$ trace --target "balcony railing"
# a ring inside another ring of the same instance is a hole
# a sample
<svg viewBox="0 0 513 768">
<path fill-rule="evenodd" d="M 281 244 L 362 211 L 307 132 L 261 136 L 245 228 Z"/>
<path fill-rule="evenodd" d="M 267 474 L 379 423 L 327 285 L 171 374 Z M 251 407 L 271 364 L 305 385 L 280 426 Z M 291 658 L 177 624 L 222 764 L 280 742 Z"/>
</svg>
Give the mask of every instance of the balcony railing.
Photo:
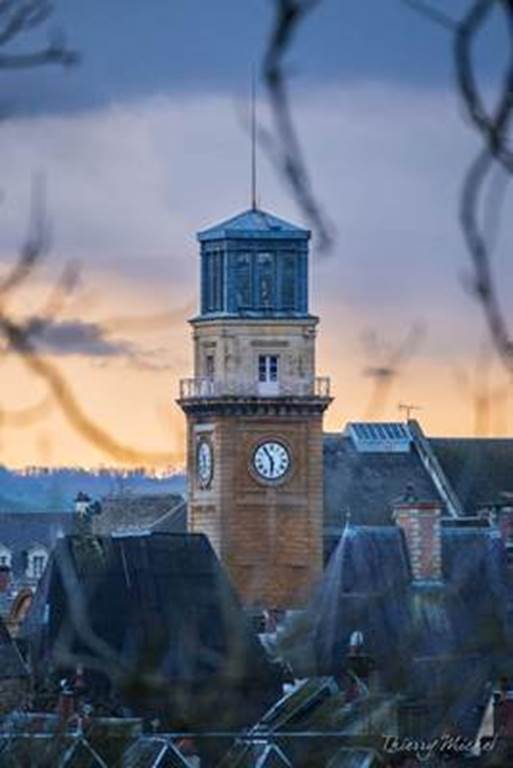
<svg viewBox="0 0 513 768">
<path fill-rule="evenodd" d="M 298 382 L 291 384 L 276 382 L 273 387 L 259 382 L 234 382 L 210 379 L 205 377 L 198 378 L 188 378 L 180 380 L 180 399 L 184 400 L 196 398 L 213 398 L 226 396 L 239 397 L 278 397 L 285 396 L 330 398 L 330 377 L 316 377 L 310 381 Z"/>
</svg>

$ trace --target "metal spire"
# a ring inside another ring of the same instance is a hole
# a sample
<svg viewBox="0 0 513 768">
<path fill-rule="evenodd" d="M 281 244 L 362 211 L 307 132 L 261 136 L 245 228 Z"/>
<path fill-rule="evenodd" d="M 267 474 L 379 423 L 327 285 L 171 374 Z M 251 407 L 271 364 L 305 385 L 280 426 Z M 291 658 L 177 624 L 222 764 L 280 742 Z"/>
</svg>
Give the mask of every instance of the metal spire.
<svg viewBox="0 0 513 768">
<path fill-rule="evenodd" d="M 256 165 L 256 95 L 255 76 L 253 71 L 252 77 L 251 98 L 251 210 L 257 210 L 256 189 L 257 180 L 256 173 L 257 170 Z"/>
</svg>

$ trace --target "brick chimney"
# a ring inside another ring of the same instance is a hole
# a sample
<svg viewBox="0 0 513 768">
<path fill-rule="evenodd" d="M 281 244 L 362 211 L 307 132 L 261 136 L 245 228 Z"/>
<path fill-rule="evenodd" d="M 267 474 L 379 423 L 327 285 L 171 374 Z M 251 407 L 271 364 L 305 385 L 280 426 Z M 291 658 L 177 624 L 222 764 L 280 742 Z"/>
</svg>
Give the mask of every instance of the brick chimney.
<svg viewBox="0 0 513 768">
<path fill-rule="evenodd" d="M 93 536 L 93 517 L 102 513 L 102 508 L 100 502 L 91 500 L 90 496 L 80 491 L 75 498 L 74 507 L 73 532 L 77 535 L 82 536 Z"/>
<path fill-rule="evenodd" d="M 439 502 L 422 502 L 410 497 L 394 505 L 394 519 L 397 525 L 402 529 L 405 539 L 409 557 L 412 574 L 414 581 L 442 581 L 441 524 L 441 508 Z"/>
</svg>

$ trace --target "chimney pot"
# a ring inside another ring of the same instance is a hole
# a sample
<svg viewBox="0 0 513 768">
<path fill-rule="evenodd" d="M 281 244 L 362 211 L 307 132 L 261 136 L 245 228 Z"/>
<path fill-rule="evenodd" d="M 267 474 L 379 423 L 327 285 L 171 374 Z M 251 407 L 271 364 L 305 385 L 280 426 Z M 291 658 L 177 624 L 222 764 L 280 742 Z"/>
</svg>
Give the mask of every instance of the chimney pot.
<svg viewBox="0 0 513 768">
<path fill-rule="evenodd" d="M 75 498 L 74 503 L 75 513 L 80 516 L 87 514 L 88 509 L 91 503 L 91 498 L 86 494 L 80 491 Z"/>
</svg>

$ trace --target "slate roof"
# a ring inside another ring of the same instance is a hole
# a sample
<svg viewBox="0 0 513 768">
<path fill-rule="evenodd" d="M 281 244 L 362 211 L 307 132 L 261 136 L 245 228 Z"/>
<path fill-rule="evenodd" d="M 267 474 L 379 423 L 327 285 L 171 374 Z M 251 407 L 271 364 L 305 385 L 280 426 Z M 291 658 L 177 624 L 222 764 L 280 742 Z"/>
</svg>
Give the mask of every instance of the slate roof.
<svg viewBox="0 0 513 768">
<path fill-rule="evenodd" d="M 59 537 L 70 531 L 72 526 L 72 515 L 67 513 L 29 512 L 28 513 L 0 513 L 0 544 L 6 546 L 13 554 L 12 567 L 13 578 L 18 578 L 24 574 L 26 566 L 26 553 L 35 544 L 43 546 L 49 551 L 52 549 Z"/>
<path fill-rule="evenodd" d="M 262 210 L 256 209 L 249 209 L 237 215 L 216 225 L 199 232 L 197 236 L 200 242 L 232 238 L 237 239 L 255 238 L 266 239 L 300 239 L 307 240 L 310 236 L 310 231 L 299 227 Z"/>
<path fill-rule="evenodd" d="M 389 689 L 411 697 L 425 699 L 428 691 L 433 700 L 444 701 L 443 713 L 434 705 L 429 709 L 432 719 L 451 716 L 462 730 L 476 725 L 467 716 L 498 669 L 507 666 L 512 644 L 511 626 L 508 618 L 509 598 L 505 549 L 498 532 L 491 528 L 444 528 L 442 532 L 443 583 L 412 583 L 403 534 L 398 527 L 351 526 L 347 527 L 325 573 L 318 593 L 310 608 L 314 642 L 320 673 L 335 673 L 343 668 L 351 633 L 357 630 L 363 632 L 366 651 L 376 662 Z"/>
<path fill-rule="evenodd" d="M 324 524 L 328 534 L 333 527 L 338 534 L 344 526 L 348 513 L 352 523 L 364 525 L 388 525 L 392 523 L 392 506 L 394 501 L 403 496 L 408 485 L 412 485 L 417 498 L 425 500 L 440 500 L 439 495 L 420 458 L 413 446 L 406 452 L 359 452 L 350 437 L 339 434 L 324 434 Z"/>
<path fill-rule="evenodd" d="M 480 507 L 504 500 L 504 493 L 513 495 L 513 439 L 461 438 L 430 438 L 429 440 L 445 473 L 468 513 L 472 514 Z"/>
<path fill-rule="evenodd" d="M 359 451 L 350 436 L 342 433 L 325 433 L 324 438 L 324 517 L 325 535 L 328 540 L 328 551 L 332 550 L 328 539 L 339 536 L 348 515 L 353 523 L 363 525 L 389 525 L 392 521 L 392 502 L 403 495 L 407 486 L 411 485 L 416 497 L 422 500 L 440 501 L 443 511 L 447 512 L 442 498 L 419 454 L 414 437 L 408 452 L 381 451 Z M 432 450 L 449 484 L 459 500 L 464 515 L 473 517 L 480 508 L 513 498 L 513 439 L 455 438 L 424 438 Z"/>
<path fill-rule="evenodd" d="M 24 678 L 28 676 L 28 672 L 26 667 L 16 646 L 10 637 L 0 616 L 0 679 L 4 678 Z"/>
<path fill-rule="evenodd" d="M 273 672 L 206 537 L 198 534 L 155 534 L 145 536 L 122 536 L 109 538 L 68 536 L 59 541 L 38 588 L 21 633 L 28 641 L 37 677 L 44 680 L 51 670 L 63 669 L 84 660 L 93 695 L 103 696 L 105 688 L 110 688 L 106 671 L 120 675 L 117 689 L 136 714 L 156 713 L 174 725 L 182 726 L 184 720 L 197 727 L 213 721 L 218 728 L 225 718 L 231 724 L 253 719 L 274 699 L 278 685 Z M 88 663 L 94 667 L 98 663 L 105 672 L 96 679 L 89 671 Z M 143 672 L 157 681 L 156 687 L 144 688 Z"/>
</svg>

